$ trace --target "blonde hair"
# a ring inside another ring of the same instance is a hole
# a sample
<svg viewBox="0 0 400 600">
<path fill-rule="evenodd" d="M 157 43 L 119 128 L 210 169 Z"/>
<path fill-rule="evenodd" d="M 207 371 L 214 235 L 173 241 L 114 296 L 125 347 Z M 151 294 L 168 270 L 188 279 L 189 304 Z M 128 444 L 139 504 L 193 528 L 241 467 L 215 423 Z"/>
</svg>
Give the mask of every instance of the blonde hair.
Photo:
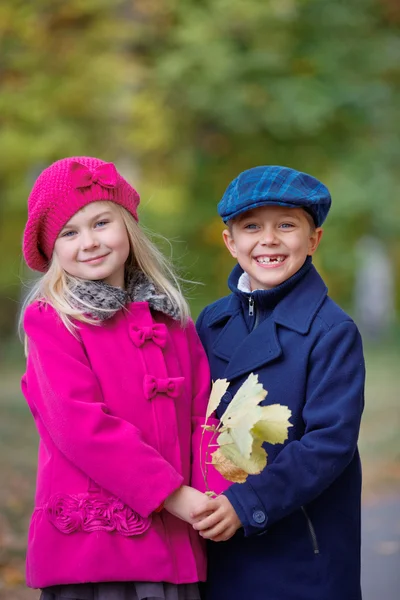
<svg viewBox="0 0 400 600">
<path fill-rule="evenodd" d="M 170 262 L 154 244 L 139 226 L 131 214 L 123 207 L 114 203 L 124 222 L 130 243 L 130 253 L 125 264 L 125 278 L 135 269 L 142 271 L 152 282 L 158 291 L 166 295 L 177 310 L 180 318 L 181 325 L 185 326 L 190 315 L 189 307 L 182 293 L 180 284 L 181 278 L 177 276 Z M 113 314 L 114 309 L 94 307 L 89 303 L 77 297 L 74 292 L 74 288 L 81 280 L 68 274 L 60 265 L 56 254 L 54 252 L 47 272 L 35 283 L 26 297 L 22 306 L 19 324 L 19 330 L 27 351 L 26 337 L 23 330 L 23 317 L 28 306 L 38 300 L 44 301 L 54 308 L 66 327 L 71 333 L 76 334 L 77 325 L 73 320 L 84 323 L 98 325 L 102 322 L 90 316 L 90 311 L 94 309 L 107 313 Z M 84 308 L 77 308 L 76 301 Z"/>
</svg>

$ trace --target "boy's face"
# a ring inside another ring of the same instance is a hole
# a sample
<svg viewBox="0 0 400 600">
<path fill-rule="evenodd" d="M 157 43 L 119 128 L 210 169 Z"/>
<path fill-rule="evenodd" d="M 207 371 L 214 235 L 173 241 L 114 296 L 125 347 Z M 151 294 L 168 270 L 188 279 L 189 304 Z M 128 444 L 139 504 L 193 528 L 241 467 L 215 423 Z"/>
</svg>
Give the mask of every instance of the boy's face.
<svg viewBox="0 0 400 600">
<path fill-rule="evenodd" d="M 231 227 L 223 231 L 223 238 L 226 245 L 231 254 L 250 277 L 251 290 L 260 289 L 272 289 L 287 280 L 301 268 L 307 256 L 313 254 L 318 247 L 322 234 L 322 229 L 313 227 L 311 218 L 302 208 L 289 208 L 278 206 L 263 206 L 250 210 L 233 220 Z"/>
</svg>

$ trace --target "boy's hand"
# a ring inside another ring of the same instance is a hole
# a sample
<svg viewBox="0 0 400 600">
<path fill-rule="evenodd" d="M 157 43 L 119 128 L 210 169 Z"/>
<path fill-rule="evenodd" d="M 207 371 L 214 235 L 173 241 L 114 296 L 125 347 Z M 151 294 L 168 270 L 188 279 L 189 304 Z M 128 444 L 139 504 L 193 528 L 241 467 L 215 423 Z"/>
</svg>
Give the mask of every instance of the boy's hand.
<svg viewBox="0 0 400 600">
<path fill-rule="evenodd" d="M 217 542 L 222 541 L 226 541 L 231 538 L 234 534 L 242 525 L 232 505 L 226 496 L 220 494 L 217 498 L 210 500 L 191 513 L 191 517 L 196 521 L 193 525 L 193 528 L 198 531 L 203 538 Z M 213 514 L 206 514 L 211 512 Z"/>
<path fill-rule="evenodd" d="M 202 506 L 205 513 L 209 513 L 211 511 L 206 509 L 207 504 L 210 500 L 206 495 L 191 487 L 183 485 L 166 499 L 164 503 L 164 508 L 173 515 L 190 524 L 194 524 L 194 520 L 190 514 L 200 505 Z"/>
</svg>

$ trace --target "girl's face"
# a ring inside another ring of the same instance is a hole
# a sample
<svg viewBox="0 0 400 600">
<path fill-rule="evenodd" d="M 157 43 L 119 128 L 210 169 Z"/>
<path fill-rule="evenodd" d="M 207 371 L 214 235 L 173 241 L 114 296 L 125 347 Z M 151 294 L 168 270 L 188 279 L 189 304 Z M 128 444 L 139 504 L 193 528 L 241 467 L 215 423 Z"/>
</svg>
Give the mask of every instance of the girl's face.
<svg viewBox="0 0 400 600">
<path fill-rule="evenodd" d="M 123 288 L 125 264 L 130 252 L 129 238 L 120 212 L 115 204 L 111 202 L 94 201 L 77 212 L 62 229 L 55 243 L 54 251 L 62 268 L 72 276 L 88 280 L 102 280 L 111 285 Z"/>
<path fill-rule="evenodd" d="M 270 289 L 279 285 L 288 279 L 300 269 L 308 255 L 312 255 L 318 247 L 322 234 L 322 228 L 312 228 L 304 210 L 300 208 L 289 208 L 278 206 L 263 206 L 248 211 L 233 221 L 230 230 L 224 230 L 223 235 L 226 246 L 232 255 L 249 275 L 252 290 L 259 289 Z"/>
</svg>

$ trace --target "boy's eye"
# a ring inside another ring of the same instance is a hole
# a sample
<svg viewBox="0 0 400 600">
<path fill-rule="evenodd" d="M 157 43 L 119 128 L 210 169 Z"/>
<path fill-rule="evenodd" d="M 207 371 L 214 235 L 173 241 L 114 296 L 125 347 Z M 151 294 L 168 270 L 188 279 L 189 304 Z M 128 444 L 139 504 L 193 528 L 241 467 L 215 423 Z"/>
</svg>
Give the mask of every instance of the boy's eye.
<svg viewBox="0 0 400 600">
<path fill-rule="evenodd" d="M 252 230 L 257 228 L 258 226 L 257 224 L 253 223 L 247 223 L 249 224 L 245 224 L 244 228 L 247 229 L 248 229 Z"/>
<path fill-rule="evenodd" d="M 279 226 L 282 228 L 286 229 L 294 227 L 294 224 L 292 223 L 283 223 Z"/>
</svg>

